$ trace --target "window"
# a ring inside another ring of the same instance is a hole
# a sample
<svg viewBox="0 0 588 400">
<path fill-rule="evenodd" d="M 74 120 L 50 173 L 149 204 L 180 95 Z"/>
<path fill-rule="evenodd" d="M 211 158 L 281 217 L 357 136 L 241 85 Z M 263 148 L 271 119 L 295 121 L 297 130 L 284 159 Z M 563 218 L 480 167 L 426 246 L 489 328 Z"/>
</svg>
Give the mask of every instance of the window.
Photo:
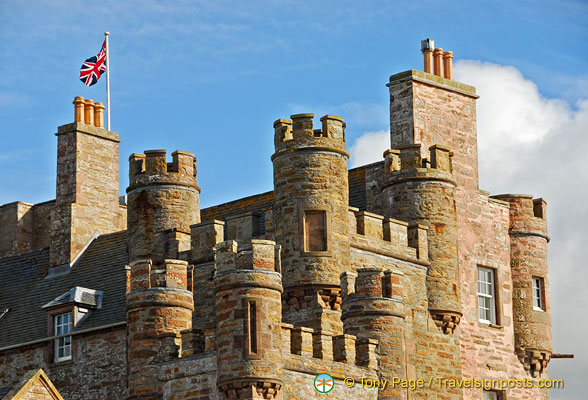
<svg viewBox="0 0 588 400">
<path fill-rule="evenodd" d="M 532 286 L 533 308 L 534 310 L 543 311 L 545 310 L 544 306 L 543 293 L 543 278 L 533 277 L 532 280 Z"/>
<path fill-rule="evenodd" d="M 304 251 L 327 251 L 326 219 L 326 215 L 325 211 L 315 210 L 304 211 Z"/>
<path fill-rule="evenodd" d="M 249 349 L 251 353 L 257 353 L 257 321 L 256 302 L 249 302 Z"/>
<path fill-rule="evenodd" d="M 55 361 L 57 362 L 71 359 L 71 346 L 72 336 L 63 336 L 55 339 Z M 54 336 L 65 335 L 71 332 L 73 324 L 72 312 L 63 314 L 54 316 Z"/>
<path fill-rule="evenodd" d="M 483 400 L 499 400 L 500 398 L 498 395 L 498 393 L 494 391 L 485 391 L 487 390 L 483 391 Z"/>
<path fill-rule="evenodd" d="M 478 267 L 477 275 L 478 277 L 478 297 L 479 319 L 482 322 L 493 324 L 497 324 L 495 301 L 495 283 L 494 270 L 489 268 Z"/>
</svg>

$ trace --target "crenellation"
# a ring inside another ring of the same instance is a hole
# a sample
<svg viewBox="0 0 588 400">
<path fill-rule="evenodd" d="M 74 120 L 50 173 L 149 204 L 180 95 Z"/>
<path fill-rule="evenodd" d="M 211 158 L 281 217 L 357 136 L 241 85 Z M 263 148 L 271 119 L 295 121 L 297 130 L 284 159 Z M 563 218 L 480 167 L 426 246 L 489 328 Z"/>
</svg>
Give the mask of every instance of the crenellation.
<svg viewBox="0 0 588 400">
<path fill-rule="evenodd" d="M 214 261 L 214 247 L 215 245 L 224 241 L 224 237 L 225 221 L 213 220 L 214 221 L 204 222 L 197 224 L 190 225 L 191 233 L 191 259 L 194 264 L 199 264 Z"/>
<path fill-rule="evenodd" d="M 19 202 L 0 206 L 0 263 L 12 272 L 14 264 L 35 279 L 22 293 L 36 292 L 46 304 L 65 285 L 87 285 L 77 281 L 94 268 L 116 269 L 116 280 L 108 270 L 104 275 L 121 293 L 104 290 L 103 310 L 96 309 L 72 331 L 72 360 L 54 361 L 54 315 L 42 315 L 50 336 L 31 336 L 32 345 L 2 347 L 4 330 L 19 325 L 14 304 L 0 312 L 0 366 L 0 387 L 14 384 L 24 365 L 42 365 L 70 398 L 183 399 L 299 399 L 315 397 L 314 380 L 319 373 L 329 372 L 335 386 L 329 396 L 335 399 L 480 399 L 479 388 L 429 387 L 413 390 L 381 383 L 391 377 L 403 379 L 545 379 L 553 351 L 547 255 L 547 211 L 544 199 L 512 194 L 492 196 L 478 188 L 475 88 L 452 80 L 452 52 L 442 52 L 429 40 L 424 59 L 437 75 L 412 70 L 390 77 L 390 148 L 383 153 L 384 161 L 348 170 L 344 119 L 326 114 L 315 127 L 313 113 L 297 114 L 274 121 L 274 190 L 205 209 L 201 213 L 195 154 L 176 149 L 167 160 L 166 150 L 149 150 L 129 155 L 129 183 L 126 200 L 118 197 L 118 134 L 103 129 L 104 105 L 77 96 L 74 100 L 74 122 L 58 128 L 58 160 L 56 200 L 35 205 Z M 548 399 L 548 391 L 535 388 L 508 388 L 505 396 L 526 399 Z M 97 392 L 78 395 L 72 389 L 78 380 Z M 379 382 L 377 388 L 362 387 L 357 378 Z M 345 377 L 356 378 L 355 388 L 343 385 Z M 36 319 L 42 308 L 25 311 Z M 84 313 L 74 308 L 74 320 Z"/>
</svg>

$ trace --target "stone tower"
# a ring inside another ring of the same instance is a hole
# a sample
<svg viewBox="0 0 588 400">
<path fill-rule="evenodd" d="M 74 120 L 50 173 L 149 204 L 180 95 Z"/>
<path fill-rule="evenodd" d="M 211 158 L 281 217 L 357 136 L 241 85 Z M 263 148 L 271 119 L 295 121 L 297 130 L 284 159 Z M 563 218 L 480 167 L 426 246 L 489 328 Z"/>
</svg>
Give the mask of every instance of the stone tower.
<svg viewBox="0 0 588 400">
<path fill-rule="evenodd" d="M 382 198 L 384 205 L 385 215 L 393 216 L 407 222 L 425 225 L 428 229 L 428 252 L 431 262 L 426 282 L 429 312 L 437 325 L 446 333 L 453 333 L 461 318 L 460 289 L 458 271 L 457 234 L 457 223 L 455 197 L 456 185 L 452 172 L 451 153 L 448 148 L 438 145 L 430 147 L 430 161 L 421 157 L 421 144 L 402 146 L 399 151 L 386 151 L 388 180 L 382 187 Z"/>
<path fill-rule="evenodd" d="M 292 121 L 281 119 L 274 123 L 275 133 L 274 142 L 276 151 L 272 157 L 274 174 L 274 215 L 276 240 L 282 247 L 283 280 L 285 293 L 284 321 L 296 325 L 342 333 L 340 314 L 340 274 L 349 267 L 348 184 L 348 154 L 345 150 L 344 122 L 340 117 L 326 115 L 321 118 L 323 129 L 313 129 L 313 114 L 291 115 Z"/>
<path fill-rule="evenodd" d="M 522 195 L 506 194 L 493 197 L 510 203 L 510 223 L 509 230 L 511 254 L 511 265 L 513 288 L 513 320 L 515 339 L 515 351 L 524 368 L 533 377 L 540 377 L 550 360 L 552 352 L 551 321 L 551 315 L 548 274 L 547 244 L 549 240 L 547 234 L 546 203 L 542 198 L 535 199 L 530 195 Z"/>
<path fill-rule="evenodd" d="M 380 379 L 384 380 L 390 377 L 405 378 L 405 365 L 404 320 L 406 313 L 403 300 L 402 281 L 402 274 L 391 270 L 384 270 L 380 268 L 360 268 L 357 273 L 347 272 L 342 275 L 343 300 L 342 305 L 342 316 L 345 334 L 350 334 L 356 336 L 359 344 L 370 339 L 376 339 L 379 347 L 379 357 L 378 372 Z M 403 398 L 401 389 L 391 385 L 385 388 L 380 388 L 378 399 L 398 399 Z"/>
<path fill-rule="evenodd" d="M 276 398 L 282 386 L 281 329 L 282 305 L 281 301 L 282 287 L 281 280 L 279 247 L 272 241 L 252 239 L 246 243 L 240 243 L 239 249 L 236 241 L 230 240 L 215 245 L 215 261 L 216 269 L 214 278 L 216 323 L 217 359 L 217 387 L 223 398 L 246 400 Z"/>
<path fill-rule="evenodd" d="M 200 222 L 199 191 L 197 184 L 194 154 L 180 151 L 173 152 L 173 163 L 166 163 L 166 150 L 153 150 L 130 156 L 130 175 L 128 192 L 128 243 L 129 265 L 126 302 L 127 306 L 127 317 L 128 399 L 162 399 L 162 385 L 158 378 L 159 368 L 155 363 L 181 354 L 181 340 L 180 331 L 191 328 L 194 307 L 192 289 L 188 284 L 187 262 L 179 259 L 179 252 L 189 249 L 189 226 Z"/>
</svg>

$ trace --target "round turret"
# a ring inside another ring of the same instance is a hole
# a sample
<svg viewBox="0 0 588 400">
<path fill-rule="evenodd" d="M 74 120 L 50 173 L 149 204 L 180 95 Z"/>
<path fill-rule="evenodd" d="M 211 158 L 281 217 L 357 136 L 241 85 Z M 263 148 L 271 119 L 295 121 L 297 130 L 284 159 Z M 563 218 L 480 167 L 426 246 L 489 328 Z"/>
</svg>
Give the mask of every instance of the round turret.
<svg viewBox="0 0 588 400">
<path fill-rule="evenodd" d="M 132 154 L 129 158 L 130 166 L 129 187 L 127 188 L 129 261 L 134 261 L 138 259 L 153 259 L 154 264 L 161 263 L 164 258 L 177 258 L 168 252 L 168 231 L 174 229 L 186 233 L 190 233 L 190 225 L 200 223 L 200 212 L 199 197 L 200 189 L 197 185 L 196 170 L 196 161 L 192 153 L 181 151 L 172 152 L 173 163 L 166 163 L 166 150 L 151 150 L 141 154 Z"/>
<path fill-rule="evenodd" d="M 227 398 L 250 399 L 254 398 L 275 399 L 282 385 L 281 370 L 281 319 L 282 315 L 281 296 L 282 290 L 279 260 L 279 249 L 273 241 L 253 239 L 248 245 L 241 243 L 238 251 L 236 242 L 231 240 L 217 244 L 215 248 L 215 262 L 216 268 L 214 280 L 215 292 L 217 358 L 217 387 Z"/>
<path fill-rule="evenodd" d="M 355 335 L 359 341 L 366 339 L 377 339 L 379 347 L 379 359 L 378 372 L 382 380 L 390 376 L 405 378 L 405 354 L 404 331 L 405 306 L 403 301 L 402 282 L 403 275 L 401 271 L 384 270 L 380 268 L 361 268 L 355 272 L 348 272 L 341 274 L 343 291 L 342 316 L 345 334 Z M 403 398 L 400 388 L 391 386 L 380 389 L 379 399 L 394 399 Z"/>
<path fill-rule="evenodd" d="M 274 175 L 274 217 L 276 241 L 282 246 L 283 279 L 285 291 L 285 317 L 287 322 L 319 329 L 326 328 L 335 331 L 340 323 L 338 316 L 326 321 L 320 321 L 325 315 L 322 311 L 340 311 L 340 274 L 349 266 L 349 241 L 348 212 L 349 201 L 348 174 L 348 154 L 345 150 L 344 121 L 339 117 L 328 115 L 321 118 L 323 129 L 313 129 L 313 114 L 291 115 L 292 121 L 280 119 L 274 123 L 276 153 L 272 156 Z"/>
<path fill-rule="evenodd" d="M 540 376 L 550 360 L 552 350 L 551 315 L 548 274 L 547 244 L 550 239 L 547 235 L 546 202 L 542 199 L 535 199 L 530 195 L 522 195 L 506 194 L 491 197 L 509 202 L 510 206 L 510 218 L 509 231 L 511 247 L 511 269 L 513 285 L 513 322 L 515 337 L 515 350 L 519 359 L 523 364 L 525 369 L 534 377 Z"/>
<path fill-rule="evenodd" d="M 383 186 L 382 193 L 385 215 L 411 223 L 418 223 L 428 227 L 428 252 L 431 264 L 427 278 L 428 308 L 435 322 L 445 333 L 453 333 L 461 318 L 460 290 L 458 274 L 457 223 L 455 198 L 456 186 L 452 173 L 451 154 L 448 148 L 437 145 L 430 148 L 431 157 L 429 162 L 421 157 L 421 148 L 420 143 L 385 152 L 388 180 Z"/>
<path fill-rule="evenodd" d="M 176 358 L 181 352 L 181 331 L 192 327 L 192 314 L 194 310 L 193 294 L 188 288 L 188 263 L 178 259 L 179 248 L 176 234 L 189 237 L 190 225 L 200 222 L 199 197 L 200 190 L 197 185 L 194 154 L 181 151 L 172 152 L 173 163 L 166 163 L 166 150 L 153 150 L 130 156 L 130 170 L 128 194 L 128 239 L 129 259 L 126 303 L 128 339 L 127 353 L 129 369 L 128 378 L 128 399 L 161 399 L 163 395 L 163 384 L 159 379 L 159 367 L 157 363 Z"/>
</svg>

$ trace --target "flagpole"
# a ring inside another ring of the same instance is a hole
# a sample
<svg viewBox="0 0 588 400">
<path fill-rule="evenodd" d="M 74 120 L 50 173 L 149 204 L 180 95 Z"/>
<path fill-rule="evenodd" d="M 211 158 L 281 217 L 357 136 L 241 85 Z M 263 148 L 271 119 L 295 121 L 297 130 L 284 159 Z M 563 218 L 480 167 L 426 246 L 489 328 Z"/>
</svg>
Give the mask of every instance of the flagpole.
<svg viewBox="0 0 588 400">
<path fill-rule="evenodd" d="M 110 114 L 110 69 L 109 46 L 109 37 L 110 33 L 105 31 L 106 52 L 106 73 L 107 71 L 106 77 L 107 105 L 107 130 L 111 131 Z"/>
</svg>

